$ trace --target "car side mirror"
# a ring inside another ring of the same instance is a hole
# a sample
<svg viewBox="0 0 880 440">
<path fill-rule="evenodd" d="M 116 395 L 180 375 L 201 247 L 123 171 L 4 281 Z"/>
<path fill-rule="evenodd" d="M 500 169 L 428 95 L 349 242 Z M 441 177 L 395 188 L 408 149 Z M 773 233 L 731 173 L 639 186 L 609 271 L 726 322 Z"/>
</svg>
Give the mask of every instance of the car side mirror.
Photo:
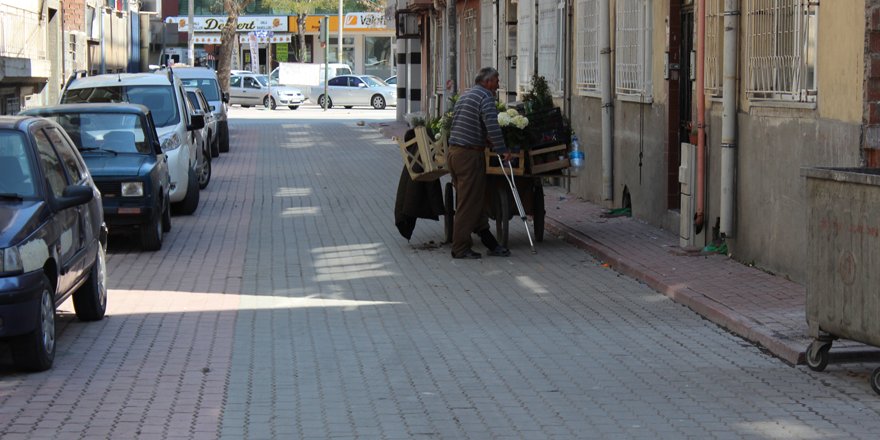
<svg viewBox="0 0 880 440">
<path fill-rule="evenodd" d="M 64 189 L 61 198 L 56 199 L 59 209 L 66 209 L 87 203 L 94 198 L 94 194 L 92 188 L 86 185 L 69 185 Z"/>
<path fill-rule="evenodd" d="M 209 106 L 209 110 L 213 112 L 214 110 L 215 112 L 215 106 L 211 105 Z"/>
<path fill-rule="evenodd" d="M 357 86 L 360 88 L 367 88 L 367 85 L 365 83 L 361 83 Z"/>
<path fill-rule="evenodd" d="M 222 95 L 222 100 L 224 103 L 228 103 L 230 99 L 230 96 L 229 92 L 223 92 Z"/>
<path fill-rule="evenodd" d="M 188 131 L 198 130 L 204 128 L 205 124 L 204 114 L 195 113 L 191 115 L 191 120 L 189 125 L 187 128 Z"/>
</svg>

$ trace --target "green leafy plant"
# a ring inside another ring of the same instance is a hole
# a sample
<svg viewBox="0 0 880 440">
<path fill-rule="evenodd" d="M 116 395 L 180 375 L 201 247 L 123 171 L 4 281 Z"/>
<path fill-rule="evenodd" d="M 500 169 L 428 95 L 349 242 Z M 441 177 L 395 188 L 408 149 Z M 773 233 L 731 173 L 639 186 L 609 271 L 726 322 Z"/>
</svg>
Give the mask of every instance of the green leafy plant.
<svg viewBox="0 0 880 440">
<path fill-rule="evenodd" d="M 531 81 L 531 89 L 524 95 L 523 100 L 527 113 L 537 112 L 552 109 L 554 105 L 547 81 L 543 76 L 537 75 L 533 75 Z"/>
</svg>

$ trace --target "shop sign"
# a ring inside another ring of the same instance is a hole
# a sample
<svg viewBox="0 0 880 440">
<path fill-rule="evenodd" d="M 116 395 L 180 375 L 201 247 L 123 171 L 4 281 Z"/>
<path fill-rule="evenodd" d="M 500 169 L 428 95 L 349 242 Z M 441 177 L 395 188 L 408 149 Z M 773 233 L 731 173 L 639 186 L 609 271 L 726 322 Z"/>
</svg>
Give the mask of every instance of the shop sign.
<svg viewBox="0 0 880 440">
<path fill-rule="evenodd" d="M 288 32 L 288 20 L 286 16 L 244 16 L 238 18 L 237 27 L 237 32 L 248 32 L 260 30 L 270 30 L 276 32 Z M 193 18 L 193 30 L 196 32 L 220 32 L 225 25 L 227 20 L 227 16 L 200 16 Z M 166 17 L 166 23 L 177 23 L 179 32 L 189 32 L 189 21 L 187 16 L 178 16 L 176 17 Z"/>
</svg>

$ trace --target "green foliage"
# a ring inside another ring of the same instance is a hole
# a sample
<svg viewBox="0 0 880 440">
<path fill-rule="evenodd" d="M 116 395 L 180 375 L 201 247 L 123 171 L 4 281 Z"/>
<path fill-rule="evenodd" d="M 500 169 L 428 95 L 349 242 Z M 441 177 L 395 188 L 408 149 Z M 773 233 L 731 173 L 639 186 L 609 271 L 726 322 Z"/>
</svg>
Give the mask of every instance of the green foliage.
<svg viewBox="0 0 880 440">
<path fill-rule="evenodd" d="M 548 83 L 544 77 L 539 75 L 533 75 L 531 81 L 531 88 L 529 92 L 524 95 L 523 99 L 527 113 L 540 112 L 538 111 L 548 110 L 553 108 L 553 102 Z"/>
</svg>

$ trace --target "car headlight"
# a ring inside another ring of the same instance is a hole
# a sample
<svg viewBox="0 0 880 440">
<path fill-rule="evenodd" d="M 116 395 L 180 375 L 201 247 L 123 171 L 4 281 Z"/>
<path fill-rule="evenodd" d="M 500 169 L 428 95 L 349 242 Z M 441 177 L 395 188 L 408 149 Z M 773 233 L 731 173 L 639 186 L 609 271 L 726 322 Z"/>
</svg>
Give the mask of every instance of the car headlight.
<svg viewBox="0 0 880 440">
<path fill-rule="evenodd" d="M 161 147 L 163 151 L 171 151 L 176 149 L 181 146 L 181 138 L 177 133 L 173 133 L 172 135 L 164 139 L 161 143 Z"/>
<path fill-rule="evenodd" d="M 9 274 L 14 273 L 19 273 L 23 271 L 21 256 L 17 246 L 4 249 L 0 249 L 0 273 L 5 273 Z"/>
<path fill-rule="evenodd" d="M 121 195 L 124 197 L 142 197 L 144 194 L 143 186 L 143 182 L 123 182 L 121 185 Z"/>
</svg>

